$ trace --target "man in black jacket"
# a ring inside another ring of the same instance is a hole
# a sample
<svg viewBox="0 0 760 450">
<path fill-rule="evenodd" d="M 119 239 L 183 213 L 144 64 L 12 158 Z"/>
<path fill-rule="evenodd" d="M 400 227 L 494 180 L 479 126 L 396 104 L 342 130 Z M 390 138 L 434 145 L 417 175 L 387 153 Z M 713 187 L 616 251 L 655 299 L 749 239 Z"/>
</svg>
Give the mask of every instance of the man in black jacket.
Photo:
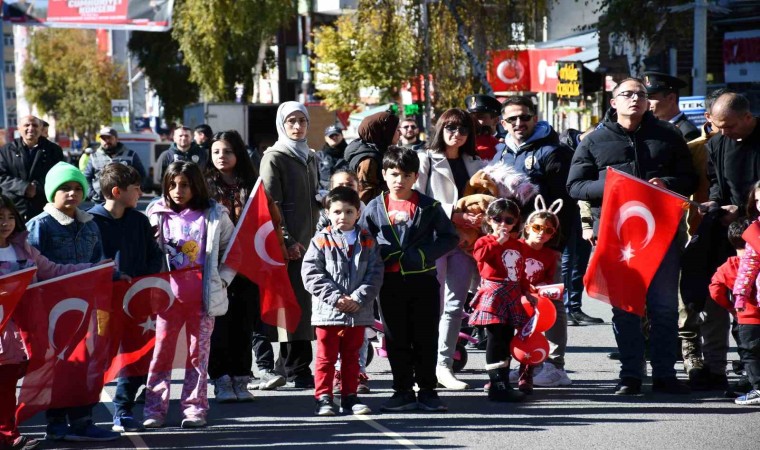
<svg viewBox="0 0 760 450">
<path fill-rule="evenodd" d="M 196 163 L 204 172 L 209 154 L 205 151 L 192 140 L 192 129 L 182 126 L 175 129 L 173 136 L 173 144 L 159 156 L 157 162 L 160 169 L 160 175 L 162 180 L 169 165 L 174 162 L 179 161 L 184 161 Z"/>
<path fill-rule="evenodd" d="M 597 231 L 607 166 L 648 181 L 657 186 L 688 196 L 697 188 L 697 178 L 687 145 L 681 134 L 673 125 L 657 119 L 648 109 L 646 87 L 640 79 L 628 78 L 617 85 L 612 94 L 611 105 L 613 109 L 601 126 L 582 140 L 573 158 L 567 182 L 568 191 L 573 199 L 590 201 Z M 646 304 L 651 326 L 650 344 L 653 384 L 653 391 L 685 395 L 691 391 L 687 385 L 677 380 L 674 366 L 677 359 L 678 323 L 678 285 L 680 266 L 680 255 L 685 239 L 685 230 L 681 230 L 676 236 L 661 262 L 647 292 Z M 638 395 L 641 391 L 641 382 L 645 375 L 644 342 L 640 317 L 613 307 L 613 326 L 621 360 L 620 381 L 615 389 L 617 395 Z"/>
<path fill-rule="evenodd" d="M 590 252 L 588 244 L 582 239 L 580 217 L 576 202 L 570 198 L 565 185 L 573 153 L 572 148 L 560 143 L 559 137 L 548 122 L 538 120 L 537 110 L 530 98 L 523 96 L 512 96 L 503 102 L 501 124 L 507 132 L 504 143 L 497 146 L 497 153 L 493 161 L 501 161 L 527 175 L 532 183 L 539 187 L 539 191 L 548 204 L 557 199 L 563 199 L 563 206 L 558 215 L 560 219 L 562 238 L 559 246 L 562 253 L 562 275 L 565 286 L 565 307 L 568 319 L 558 318 L 558 320 L 567 320 L 570 325 L 603 323 L 602 319 L 589 316 L 581 310 L 583 286 L 582 282 L 588 257 L 583 255 Z M 524 216 L 531 212 L 529 208 L 521 212 Z"/>
<path fill-rule="evenodd" d="M 330 190 L 330 177 L 338 170 L 348 168 L 348 163 L 344 158 L 344 154 L 347 146 L 340 127 L 336 125 L 330 125 L 325 130 L 324 135 L 325 143 L 321 150 L 316 153 L 318 166 L 319 186 L 320 190 Z"/>
<path fill-rule="evenodd" d="M 44 206 L 47 202 L 44 190 L 45 178 L 49 170 L 56 164 L 65 160 L 61 147 L 41 136 L 41 121 L 32 115 L 21 118 L 19 125 L 19 130 L 21 137 L 7 144 L 0 149 L 0 191 L 14 202 L 25 222 L 42 212 Z"/>
</svg>

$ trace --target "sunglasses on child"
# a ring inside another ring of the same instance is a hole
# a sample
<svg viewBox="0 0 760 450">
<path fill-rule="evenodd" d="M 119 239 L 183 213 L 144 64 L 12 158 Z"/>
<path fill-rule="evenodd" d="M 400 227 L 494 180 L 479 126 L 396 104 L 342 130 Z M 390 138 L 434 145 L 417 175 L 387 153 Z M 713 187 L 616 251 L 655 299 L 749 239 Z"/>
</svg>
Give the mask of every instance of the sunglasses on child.
<svg viewBox="0 0 760 450">
<path fill-rule="evenodd" d="M 549 226 L 545 225 L 536 224 L 532 224 L 531 226 L 530 224 L 530 229 L 535 233 L 539 233 L 543 231 L 545 235 L 552 235 L 555 233 L 555 229 Z"/>
<path fill-rule="evenodd" d="M 512 225 L 516 223 L 516 219 L 514 217 L 510 216 L 495 216 L 490 218 L 492 221 L 499 224 L 503 223 L 507 225 Z"/>
</svg>

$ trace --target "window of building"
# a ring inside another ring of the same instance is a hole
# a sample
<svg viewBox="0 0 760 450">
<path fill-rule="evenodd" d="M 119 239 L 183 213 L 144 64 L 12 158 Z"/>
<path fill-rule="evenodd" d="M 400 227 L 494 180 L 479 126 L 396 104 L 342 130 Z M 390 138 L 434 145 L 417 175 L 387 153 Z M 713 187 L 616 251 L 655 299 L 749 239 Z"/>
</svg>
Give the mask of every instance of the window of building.
<svg viewBox="0 0 760 450">
<path fill-rule="evenodd" d="M 13 46 L 14 44 L 14 39 L 13 34 L 9 33 L 4 33 L 4 46 L 8 47 L 9 46 Z"/>
<path fill-rule="evenodd" d="M 17 123 L 17 118 L 16 114 L 8 114 L 7 123 L 8 121 L 8 127 L 11 127 L 16 128 L 18 124 Z"/>
<path fill-rule="evenodd" d="M 15 62 L 13 61 L 5 61 L 4 65 L 6 74 L 7 73 L 15 73 Z"/>
<path fill-rule="evenodd" d="M 14 89 L 6 89 L 6 99 L 11 100 L 16 99 L 16 90 Z"/>
</svg>

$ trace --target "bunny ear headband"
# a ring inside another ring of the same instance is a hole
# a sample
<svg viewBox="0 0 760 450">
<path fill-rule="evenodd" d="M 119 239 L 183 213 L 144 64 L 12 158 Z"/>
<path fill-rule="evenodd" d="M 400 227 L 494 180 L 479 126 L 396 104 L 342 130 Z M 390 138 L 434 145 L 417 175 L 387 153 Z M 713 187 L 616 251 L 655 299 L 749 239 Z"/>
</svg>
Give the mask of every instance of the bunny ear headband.
<svg viewBox="0 0 760 450">
<path fill-rule="evenodd" d="M 541 213 L 548 213 L 552 214 L 556 216 L 561 209 L 563 205 L 563 199 L 557 199 L 547 208 L 544 198 L 540 194 L 535 197 L 534 205 L 535 209 L 528 217 L 526 223 L 530 223 L 536 214 Z"/>
</svg>

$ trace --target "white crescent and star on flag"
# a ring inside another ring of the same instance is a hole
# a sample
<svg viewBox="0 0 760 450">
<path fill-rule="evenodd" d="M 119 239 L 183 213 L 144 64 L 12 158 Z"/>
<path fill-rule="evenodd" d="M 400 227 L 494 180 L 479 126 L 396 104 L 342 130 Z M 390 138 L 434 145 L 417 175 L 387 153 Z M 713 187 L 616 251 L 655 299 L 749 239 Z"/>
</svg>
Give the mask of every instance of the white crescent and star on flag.
<svg viewBox="0 0 760 450">
<path fill-rule="evenodd" d="M 166 311 L 171 308 L 175 300 L 175 296 L 172 290 L 171 285 L 167 280 L 157 277 L 147 277 L 136 282 L 128 289 L 124 296 L 123 303 L 123 310 L 128 317 L 134 319 L 129 309 L 130 303 L 135 296 L 140 292 L 146 289 L 159 289 L 165 292 L 169 299 L 168 306 L 162 311 Z M 143 328 L 143 334 L 151 331 L 156 332 L 156 322 L 153 320 L 152 315 L 148 315 L 146 321 L 138 325 Z"/>
<path fill-rule="evenodd" d="M 273 266 L 284 266 L 284 263 L 281 263 L 272 258 L 268 253 L 266 247 L 266 239 L 274 230 L 273 222 L 269 220 L 260 227 L 255 234 L 254 243 L 254 247 L 256 252 L 263 261 Z"/>
<path fill-rule="evenodd" d="M 48 337 L 50 346 L 54 351 L 58 350 L 54 340 L 54 335 L 58 320 L 65 313 L 71 311 L 78 311 L 82 313 L 82 317 L 76 329 L 78 331 L 81 327 L 87 317 L 86 313 L 89 306 L 88 302 L 80 298 L 67 298 L 57 303 L 51 310 L 49 314 Z M 58 359 L 61 360 L 65 359 L 65 354 L 68 348 L 67 344 L 58 355 Z"/>
<path fill-rule="evenodd" d="M 654 217 L 652 213 L 646 205 L 637 201 L 630 201 L 623 204 L 616 216 L 615 228 L 618 239 L 622 239 L 621 234 L 622 228 L 626 221 L 631 218 L 638 217 L 642 219 L 646 224 L 646 235 L 639 248 L 635 250 L 630 241 L 621 249 L 620 261 L 624 261 L 627 263 L 636 256 L 635 251 L 644 249 L 651 241 L 654 236 L 656 226 Z"/>
</svg>

